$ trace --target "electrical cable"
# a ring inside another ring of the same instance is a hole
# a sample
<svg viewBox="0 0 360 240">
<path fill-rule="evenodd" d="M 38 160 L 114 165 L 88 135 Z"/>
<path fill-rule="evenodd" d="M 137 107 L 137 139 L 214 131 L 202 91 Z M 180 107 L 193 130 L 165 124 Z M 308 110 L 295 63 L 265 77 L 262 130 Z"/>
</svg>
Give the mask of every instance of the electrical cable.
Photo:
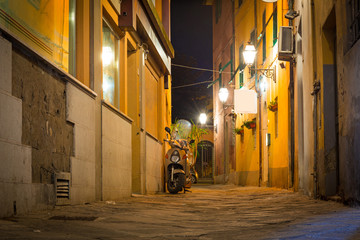
<svg viewBox="0 0 360 240">
<path fill-rule="evenodd" d="M 203 81 L 205 82 L 201 82 L 190 84 L 184 85 L 172 87 L 172 89 L 174 89 L 186 87 L 197 85 L 198 85 L 211 82 L 213 81 Z"/>
<path fill-rule="evenodd" d="M 227 72 L 216 70 L 210 69 L 200 68 L 188 66 L 183 65 L 175 64 L 172 63 L 171 65 L 176 67 L 180 67 L 190 69 L 204 71 L 214 72 L 221 73 L 228 73 L 233 74 L 233 72 Z"/>
</svg>

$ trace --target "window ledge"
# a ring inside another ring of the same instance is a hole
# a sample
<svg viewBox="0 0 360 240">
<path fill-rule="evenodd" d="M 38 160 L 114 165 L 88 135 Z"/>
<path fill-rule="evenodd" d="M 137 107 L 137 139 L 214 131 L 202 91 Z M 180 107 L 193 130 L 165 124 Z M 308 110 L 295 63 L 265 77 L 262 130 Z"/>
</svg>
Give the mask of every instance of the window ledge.
<svg viewBox="0 0 360 240">
<path fill-rule="evenodd" d="M 126 121 L 131 124 L 133 123 L 133 120 L 127 116 L 127 115 L 116 108 L 111 104 L 104 100 L 102 100 L 102 105 L 106 107 L 110 110 L 112 111 L 120 117 Z"/>
</svg>

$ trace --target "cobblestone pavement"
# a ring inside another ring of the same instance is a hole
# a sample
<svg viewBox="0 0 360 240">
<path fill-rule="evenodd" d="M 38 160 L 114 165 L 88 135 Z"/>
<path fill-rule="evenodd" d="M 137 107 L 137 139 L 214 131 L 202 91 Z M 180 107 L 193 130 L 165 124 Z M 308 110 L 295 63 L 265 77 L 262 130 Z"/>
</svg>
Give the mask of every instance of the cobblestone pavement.
<svg viewBox="0 0 360 240">
<path fill-rule="evenodd" d="M 328 201 L 314 200 L 300 194 L 285 190 L 269 188 L 241 187 L 230 185 L 198 185 L 193 187 L 192 193 L 171 195 L 166 193 L 144 196 L 138 195 L 116 202 L 101 202 L 82 205 L 57 207 L 53 210 L 33 213 L 23 216 L 18 216 L 0 220 L 0 239 L 205 239 L 360 239 L 360 209 L 346 207 L 339 203 Z"/>
</svg>

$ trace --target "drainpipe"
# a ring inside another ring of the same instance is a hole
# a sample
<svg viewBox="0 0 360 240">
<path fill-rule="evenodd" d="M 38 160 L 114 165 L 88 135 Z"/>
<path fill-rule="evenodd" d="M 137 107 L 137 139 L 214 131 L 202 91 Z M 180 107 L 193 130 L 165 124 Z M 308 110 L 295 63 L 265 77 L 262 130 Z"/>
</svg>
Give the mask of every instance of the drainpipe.
<svg viewBox="0 0 360 240">
<path fill-rule="evenodd" d="M 145 44 L 141 44 L 140 46 L 139 44 L 140 51 L 139 58 L 139 70 L 140 90 L 139 99 L 140 105 L 139 103 L 140 111 L 140 188 L 141 194 L 145 194 L 146 192 L 146 164 L 145 166 L 146 158 L 146 142 L 145 119 L 146 121 L 145 114 L 145 101 L 143 101 L 145 98 L 145 88 L 146 90 L 145 81 L 145 66 L 147 50 L 144 47 Z"/>
<path fill-rule="evenodd" d="M 289 187 L 292 188 L 294 184 L 294 174 L 295 154 L 295 131 L 294 126 L 295 128 L 294 119 L 294 109 L 295 111 L 294 104 L 294 68 L 295 62 L 294 57 L 290 62 L 290 82 L 289 86 L 290 96 L 290 139 L 290 172 L 290 180 Z M 293 0 L 288 0 L 288 6 L 289 10 L 293 9 Z M 289 19 L 289 26 L 293 26 L 293 21 Z"/>
<path fill-rule="evenodd" d="M 259 181 L 258 185 L 261 186 L 262 180 L 262 133 L 261 129 L 262 127 L 261 120 L 262 122 L 261 115 L 261 92 L 260 87 L 258 82 L 258 78 L 257 71 L 255 71 L 255 90 L 257 91 L 258 95 L 258 107 L 259 111 L 258 115 L 259 121 L 258 127 L 259 133 Z M 254 18 L 255 32 L 255 36 L 259 36 L 257 34 L 257 0 L 254 0 Z M 259 68 L 258 67 L 257 64 L 258 64 L 256 60 L 255 63 L 255 69 Z"/>
<path fill-rule="evenodd" d="M 318 179 L 317 160 L 318 138 L 317 124 L 318 120 L 317 118 L 318 98 L 318 93 L 320 89 L 320 82 L 316 80 L 317 78 L 317 55 L 316 48 L 315 17 L 315 8 L 314 1 L 312 0 L 311 3 L 311 8 L 312 40 L 313 64 L 314 78 L 314 83 L 313 85 L 314 89 L 312 93 L 311 94 L 314 98 L 313 121 L 314 143 L 314 156 L 313 173 L 311 174 L 313 177 L 313 185 L 314 197 L 316 200 L 318 193 Z"/>
</svg>

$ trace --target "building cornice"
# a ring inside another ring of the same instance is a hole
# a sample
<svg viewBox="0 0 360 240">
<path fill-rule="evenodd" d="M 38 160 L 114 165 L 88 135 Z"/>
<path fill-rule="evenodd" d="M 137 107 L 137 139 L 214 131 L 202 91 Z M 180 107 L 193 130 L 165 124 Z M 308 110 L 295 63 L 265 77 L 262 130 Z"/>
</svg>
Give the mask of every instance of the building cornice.
<svg viewBox="0 0 360 240">
<path fill-rule="evenodd" d="M 141 0 L 155 28 L 158 33 L 160 39 L 168 55 L 172 58 L 174 58 L 174 49 L 167 34 L 158 14 L 157 13 L 155 6 L 153 5 L 152 0 Z"/>
</svg>

